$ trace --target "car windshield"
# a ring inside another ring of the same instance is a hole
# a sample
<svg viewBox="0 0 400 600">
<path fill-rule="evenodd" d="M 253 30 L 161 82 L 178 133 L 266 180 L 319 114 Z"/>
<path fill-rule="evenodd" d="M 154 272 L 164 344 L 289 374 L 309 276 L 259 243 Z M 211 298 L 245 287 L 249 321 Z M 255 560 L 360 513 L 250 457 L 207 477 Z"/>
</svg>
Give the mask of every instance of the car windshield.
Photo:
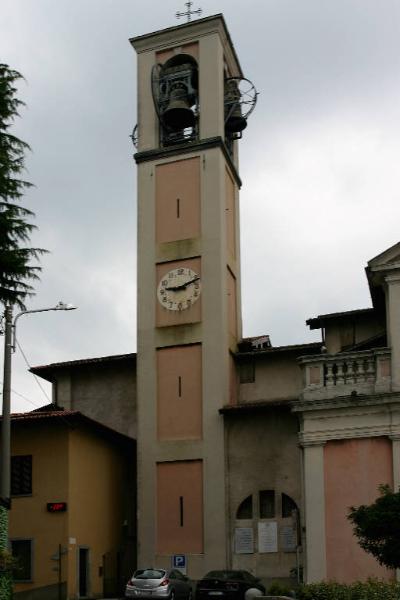
<svg viewBox="0 0 400 600">
<path fill-rule="evenodd" d="M 205 579 L 210 579 L 231 580 L 244 580 L 245 578 L 243 572 L 239 571 L 228 571 L 222 570 L 224 571 L 212 571 L 208 573 L 205 577 Z"/>
<path fill-rule="evenodd" d="M 143 569 L 145 570 L 137 570 L 134 574 L 134 579 L 162 579 L 165 575 L 166 572 L 163 570 L 147 569 Z"/>
</svg>

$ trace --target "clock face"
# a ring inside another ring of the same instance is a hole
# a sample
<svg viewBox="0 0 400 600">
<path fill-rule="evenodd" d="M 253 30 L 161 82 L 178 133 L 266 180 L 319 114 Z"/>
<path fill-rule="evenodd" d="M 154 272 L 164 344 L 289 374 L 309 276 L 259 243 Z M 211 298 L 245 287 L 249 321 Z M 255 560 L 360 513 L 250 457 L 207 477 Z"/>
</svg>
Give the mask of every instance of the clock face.
<svg viewBox="0 0 400 600">
<path fill-rule="evenodd" d="M 157 291 L 157 296 L 159 301 L 162 306 L 169 310 L 176 311 L 181 311 L 189 308 L 197 301 L 200 296 L 201 290 L 201 285 L 200 276 L 190 268 L 183 267 L 173 269 L 166 273 L 162 278 L 159 283 Z"/>
</svg>

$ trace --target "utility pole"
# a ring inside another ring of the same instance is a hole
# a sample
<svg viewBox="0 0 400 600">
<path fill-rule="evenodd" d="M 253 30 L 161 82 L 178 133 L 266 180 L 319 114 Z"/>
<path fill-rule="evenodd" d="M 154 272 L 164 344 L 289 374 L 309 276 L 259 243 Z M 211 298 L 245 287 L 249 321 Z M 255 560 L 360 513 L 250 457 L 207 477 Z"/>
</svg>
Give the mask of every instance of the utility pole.
<svg viewBox="0 0 400 600">
<path fill-rule="evenodd" d="M 7 550 L 8 544 L 8 512 L 10 508 L 10 434 L 11 425 L 10 410 L 11 386 L 11 365 L 12 343 L 12 325 L 13 309 L 11 305 L 6 305 L 4 317 L 4 360 L 3 383 L 2 413 L 1 430 L 1 445 L 0 496 L 0 550 Z"/>
<path fill-rule="evenodd" d="M 6 566 L 7 562 L 9 519 L 10 499 L 10 432 L 11 426 L 10 407 L 11 385 L 11 364 L 12 342 L 12 326 L 13 310 L 12 305 L 5 305 L 4 324 L 4 360 L 3 383 L 2 414 L 1 428 L 0 487 L 0 552 L 3 556 L 3 572 L 0 578 L 0 600 L 10 600 L 12 597 L 12 575 Z"/>
</svg>

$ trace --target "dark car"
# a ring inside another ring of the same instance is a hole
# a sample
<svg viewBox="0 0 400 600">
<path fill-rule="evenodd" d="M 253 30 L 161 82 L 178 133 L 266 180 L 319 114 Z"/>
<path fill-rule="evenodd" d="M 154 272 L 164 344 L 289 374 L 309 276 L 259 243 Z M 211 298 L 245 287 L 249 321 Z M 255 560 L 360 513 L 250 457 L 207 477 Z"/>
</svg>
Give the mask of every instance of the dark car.
<svg viewBox="0 0 400 600">
<path fill-rule="evenodd" d="M 262 595 L 265 595 L 265 589 L 260 580 L 247 571 L 243 570 L 217 570 L 208 572 L 198 583 L 196 590 L 196 600 L 244 600 L 246 591 L 250 589 L 255 589 L 260 591 Z"/>
<path fill-rule="evenodd" d="M 125 598 L 138 598 L 160 600 L 192 600 L 192 583 L 189 578 L 176 569 L 167 570 L 150 568 L 137 570 L 126 585 Z"/>
</svg>

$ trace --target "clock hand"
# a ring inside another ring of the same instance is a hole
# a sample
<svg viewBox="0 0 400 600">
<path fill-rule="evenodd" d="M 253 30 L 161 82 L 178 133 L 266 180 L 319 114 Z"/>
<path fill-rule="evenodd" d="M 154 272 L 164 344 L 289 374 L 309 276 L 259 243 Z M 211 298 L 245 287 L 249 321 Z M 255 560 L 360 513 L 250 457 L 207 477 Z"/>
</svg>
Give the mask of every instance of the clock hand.
<svg viewBox="0 0 400 600">
<path fill-rule="evenodd" d="M 196 277 L 191 280 L 190 280 L 183 285 L 186 287 L 191 284 L 195 282 L 201 278 L 198 276 L 196 276 Z"/>
<path fill-rule="evenodd" d="M 186 282 L 177 286 L 173 286 L 164 288 L 165 290 L 172 291 L 178 291 L 182 289 L 184 289 L 189 285 L 195 282 L 201 278 L 198 276 L 193 279 Z"/>
</svg>

